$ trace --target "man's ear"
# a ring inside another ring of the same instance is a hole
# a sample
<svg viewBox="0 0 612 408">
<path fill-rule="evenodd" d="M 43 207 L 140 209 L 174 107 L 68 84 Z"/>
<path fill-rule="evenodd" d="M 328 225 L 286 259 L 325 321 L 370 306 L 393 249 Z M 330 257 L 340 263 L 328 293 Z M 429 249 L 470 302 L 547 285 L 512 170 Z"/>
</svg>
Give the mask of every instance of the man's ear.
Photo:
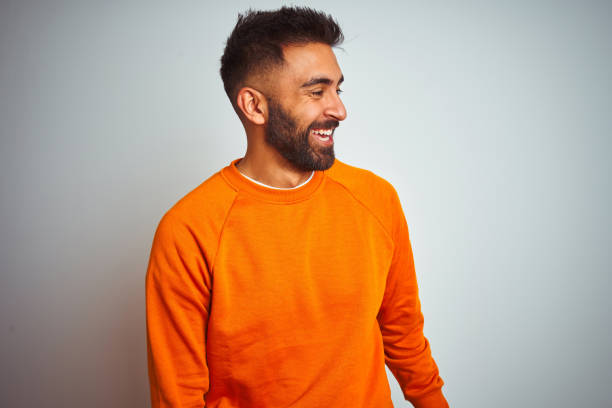
<svg viewBox="0 0 612 408">
<path fill-rule="evenodd" d="M 262 93 L 250 87 L 243 87 L 238 92 L 236 98 L 237 107 L 248 120 L 257 125 L 264 125 L 267 119 L 267 101 Z"/>
</svg>

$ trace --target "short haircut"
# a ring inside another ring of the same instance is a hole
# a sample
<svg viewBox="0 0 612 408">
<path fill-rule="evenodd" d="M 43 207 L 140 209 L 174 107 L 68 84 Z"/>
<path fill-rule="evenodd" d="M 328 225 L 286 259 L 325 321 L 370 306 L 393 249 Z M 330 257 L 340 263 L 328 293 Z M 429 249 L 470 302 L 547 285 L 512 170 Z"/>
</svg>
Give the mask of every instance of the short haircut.
<svg viewBox="0 0 612 408">
<path fill-rule="evenodd" d="M 331 15 L 306 7 L 284 7 L 277 10 L 269 11 L 257 11 L 250 9 L 245 14 L 239 14 L 236 25 L 227 40 L 221 63 L 220 73 L 223 81 L 225 91 L 234 107 L 236 93 L 242 87 L 249 76 L 264 73 L 268 70 L 281 66 L 284 62 L 283 53 L 283 47 L 289 45 L 297 45 L 316 42 L 326 44 L 332 47 L 339 45 L 343 42 L 344 38 L 341 28 Z"/>
</svg>

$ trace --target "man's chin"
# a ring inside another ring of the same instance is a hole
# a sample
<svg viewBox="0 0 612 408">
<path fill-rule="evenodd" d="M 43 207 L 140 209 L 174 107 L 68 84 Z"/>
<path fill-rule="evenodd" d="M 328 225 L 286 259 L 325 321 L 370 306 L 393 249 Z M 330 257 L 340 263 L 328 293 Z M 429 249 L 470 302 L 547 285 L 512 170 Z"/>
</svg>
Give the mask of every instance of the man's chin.
<svg viewBox="0 0 612 408">
<path fill-rule="evenodd" d="M 323 171 L 327 170 L 332 167 L 335 161 L 335 156 L 333 150 L 332 150 L 331 154 L 326 154 L 322 156 L 324 157 L 319 156 L 319 160 L 318 160 L 314 163 L 313 168 L 312 170 Z"/>
<path fill-rule="evenodd" d="M 323 156 L 314 154 L 307 160 L 294 160 L 287 158 L 289 162 L 297 169 L 304 172 L 319 171 L 324 171 L 330 168 L 334 164 L 335 160 L 334 155 L 332 151 L 332 154 Z"/>
</svg>

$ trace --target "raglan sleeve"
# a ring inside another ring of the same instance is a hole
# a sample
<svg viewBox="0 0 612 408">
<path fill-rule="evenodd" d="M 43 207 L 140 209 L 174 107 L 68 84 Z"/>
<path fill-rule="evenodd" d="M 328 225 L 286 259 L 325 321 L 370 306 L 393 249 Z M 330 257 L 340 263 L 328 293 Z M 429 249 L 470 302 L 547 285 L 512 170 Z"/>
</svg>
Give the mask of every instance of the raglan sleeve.
<svg viewBox="0 0 612 408">
<path fill-rule="evenodd" d="M 416 408 L 444 408 L 449 406 L 441 390 L 444 383 L 439 374 L 438 368 L 432 356 L 429 343 L 423 332 L 424 319 L 421 310 L 412 251 L 407 224 L 397 192 L 392 188 L 391 200 L 392 228 L 392 236 L 394 243 L 394 250 L 390 268 L 388 272 L 384 296 L 377 318 L 382 333 L 386 364 L 400 385 L 406 400 L 411 402 Z"/>
<path fill-rule="evenodd" d="M 205 408 L 205 396 L 209 388 L 209 372 L 205 355 L 205 336 L 209 312 L 209 305 L 211 282 L 204 256 L 188 226 L 177 218 L 167 213 L 160 222 L 154 237 L 146 277 L 146 291 L 147 353 L 152 408 Z"/>
</svg>

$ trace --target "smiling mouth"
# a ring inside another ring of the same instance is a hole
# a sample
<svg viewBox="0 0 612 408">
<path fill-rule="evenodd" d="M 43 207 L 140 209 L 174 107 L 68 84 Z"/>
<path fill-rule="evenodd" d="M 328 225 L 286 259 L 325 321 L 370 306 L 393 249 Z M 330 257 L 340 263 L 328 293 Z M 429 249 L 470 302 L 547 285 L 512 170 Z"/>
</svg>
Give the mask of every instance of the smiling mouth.
<svg viewBox="0 0 612 408">
<path fill-rule="evenodd" d="M 327 129 L 315 129 L 311 130 L 311 132 L 318 140 L 324 144 L 328 145 L 333 143 L 333 136 L 334 128 L 331 128 Z"/>
</svg>

